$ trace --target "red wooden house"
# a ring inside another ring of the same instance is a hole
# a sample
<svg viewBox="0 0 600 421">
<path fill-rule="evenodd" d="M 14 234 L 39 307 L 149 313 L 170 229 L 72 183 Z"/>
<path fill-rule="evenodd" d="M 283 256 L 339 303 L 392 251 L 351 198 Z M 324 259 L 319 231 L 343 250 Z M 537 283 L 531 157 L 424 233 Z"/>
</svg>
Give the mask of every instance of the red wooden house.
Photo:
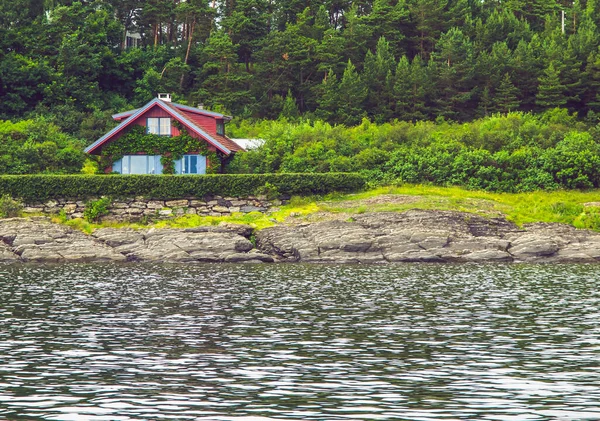
<svg viewBox="0 0 600 421">
<path fill-rule="evenodd" d="M 226 122 L 230 121 L 231 117 L 222 114 L 171 102 L 170 94 L 158 94 L 160 95 L 139 109 L 128 111 L 113 115 L 114 119 L 121 123 L 84 150 L 88 154 L 101 155 L 103 148 L 126 133 L 128 129 L 136 125 L 146 127 L 147 133 L 168 136 L 176 136 L 180 134 L 180 129 L 172 124 L 176 121 L 180 124 L 176 125 L 185 128 L 190 135 L 206 143 L 209 151 L 216 152 L 225 157 L 229 157 L 236 152 L 243 150 L 240 146 L 226 136 L 224 127 Z M 130 151 L 130 153 L 113 162 L 111 167 L 106 168 L 106 172 L 117 172 L 123 174 L 162 174 L 161 156 L 144 154 L 137 151 Z M 196 151 L 190 151 L 174 163 L 176 174 L 205 174 L 207 165 L 216 164 L 207 162 L 206 156 L 201 155 Z"/>
</svg>

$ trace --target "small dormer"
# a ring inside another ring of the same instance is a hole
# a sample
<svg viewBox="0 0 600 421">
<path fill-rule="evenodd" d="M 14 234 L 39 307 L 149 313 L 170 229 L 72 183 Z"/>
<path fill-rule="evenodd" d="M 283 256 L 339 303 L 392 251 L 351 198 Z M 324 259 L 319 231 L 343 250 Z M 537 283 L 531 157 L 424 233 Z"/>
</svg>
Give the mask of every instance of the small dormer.
<svg viewBox="0 0 600 421">
<path fill-rule="evenodd" d="M 172 102 L 171 98 L 171 94 L 165 93 L 159 93 L 158 95 L 158 99 L 163 101 L 166 102 Z"/>
</svg>

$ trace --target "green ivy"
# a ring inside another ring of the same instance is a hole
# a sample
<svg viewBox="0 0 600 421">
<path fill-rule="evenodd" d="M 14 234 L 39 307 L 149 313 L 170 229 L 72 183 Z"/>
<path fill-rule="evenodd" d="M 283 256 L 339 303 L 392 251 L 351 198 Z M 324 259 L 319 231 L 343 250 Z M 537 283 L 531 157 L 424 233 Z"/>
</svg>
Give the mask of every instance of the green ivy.
<svg viewBox="0 0 600 421">
<path fill-rule="evenodd" d="M 161 160 L 164 174 L 174 174 L 175 170 L 174 161 L 181 159 L 183 155 L 189 152 L 197 152 L 201 155 L 206 156 L 210 164 L 207 168 L 207 173 L 216 173 L 220 167 L 221 158 L 219 154 L 209 150 L 207 143 L 202 140 L 193 137 L 181 126 L 177 122 L 173 125 L 179 129 L 181 134 L 177 136 L 169 137 L 146 133 L 146 128 L 141 126 L 134 126 L 125 134 L 116 140 L 112 142 L 102 150 L 101 159 L 101 163 L 103 167 L 107 167 L 125 155 L 139 153 L 144 153 L 150 155 L 161 155 Z"/>
</svg>

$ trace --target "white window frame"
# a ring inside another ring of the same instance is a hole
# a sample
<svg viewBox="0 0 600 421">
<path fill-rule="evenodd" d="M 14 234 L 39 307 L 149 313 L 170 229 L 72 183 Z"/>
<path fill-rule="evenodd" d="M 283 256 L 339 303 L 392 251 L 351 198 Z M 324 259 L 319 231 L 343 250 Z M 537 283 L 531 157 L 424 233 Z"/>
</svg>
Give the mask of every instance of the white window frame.
<svg viewBox="0 0 600 421">
<path fill-rule="evenodd" d="M 120 160 L 113 162 L 113 171 L 117 172 L 121 174 L 131 175 L 131 157 L 146 157 L 146 173 L 134 173 L 137 174 L 163 174 L 163 168 L 160 155 L 124 155 Z M 123 168 L 127 168 L 127 172 L 123 172 Z"/>
<path fill-rule="evenodd" d="M 181 159 L 175 162 L 175 170 L 176 174 L 187 175 L 202 175 L 206 174 L 207 161 L 206 156 L 197 154 L 187 154 L 183 155 Z M 196 172 L 189 172 L 189 165 L 190 157 L 197 157 L 196 164 Z"/>
<path fill-rule="evenodd" d="M 146 132 L 149 134 L 155 134 L 163 136 L 172 136 L 172 129 L 171 118 L 167 117 L 147 117 Z"/>
</svg>

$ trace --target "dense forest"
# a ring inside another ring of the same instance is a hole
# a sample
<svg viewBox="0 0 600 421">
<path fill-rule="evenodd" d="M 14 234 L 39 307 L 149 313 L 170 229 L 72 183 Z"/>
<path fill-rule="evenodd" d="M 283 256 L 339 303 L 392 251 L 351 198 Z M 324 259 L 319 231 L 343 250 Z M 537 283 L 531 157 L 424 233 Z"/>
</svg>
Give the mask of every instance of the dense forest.
<svg viewBox="0 0 600 421">
<path fill-rule="evenodd" d="M 85 159 L 80 150 L 113 126 L 109 114 L 140 106 L 160 92 L 170 92 L 178 102 L 207 107 L 236 116 L 229 129 L 232 136 L 265 138 L 267 144 L 258 150 L 238 156 L 230 165 L 230 172 L 363 171 L 375 182 L 426 181 L 499 190 L 600 186 L 599 160 L 600 146 L 600 1 L 510 0 L 143 0 L 17 0 L 0 2 L 0 120 L 11 120 L 0 124 L 0 173 L 77 172 Z"/>
<path fill-rule="evenodd" d="M 81 1 L 61 0 L 16 0 L 0 2 L 0 119 L 14 119 L 43 115 L 71 134 L 90 140 L 105 128 L 107 113 L 141 105 L 160 91 L 174 93 L 178 101 L 228 112 L 240 118 L 268 118 L 304 116 L 348 125 L 359 124 L 364 116 L 372 121 L 447 119 L 463 122 L 495 113 L 520 110 L 538 112 L 561 106 L 584 117 L 589 111 L 600 112 L 600 31 L 600 1 L 519 0 L 493 1 L 473 0 L 111 0 Z M 138 48 L 128 48 L 127 35 L 137 38 Z"/>
</svg>

